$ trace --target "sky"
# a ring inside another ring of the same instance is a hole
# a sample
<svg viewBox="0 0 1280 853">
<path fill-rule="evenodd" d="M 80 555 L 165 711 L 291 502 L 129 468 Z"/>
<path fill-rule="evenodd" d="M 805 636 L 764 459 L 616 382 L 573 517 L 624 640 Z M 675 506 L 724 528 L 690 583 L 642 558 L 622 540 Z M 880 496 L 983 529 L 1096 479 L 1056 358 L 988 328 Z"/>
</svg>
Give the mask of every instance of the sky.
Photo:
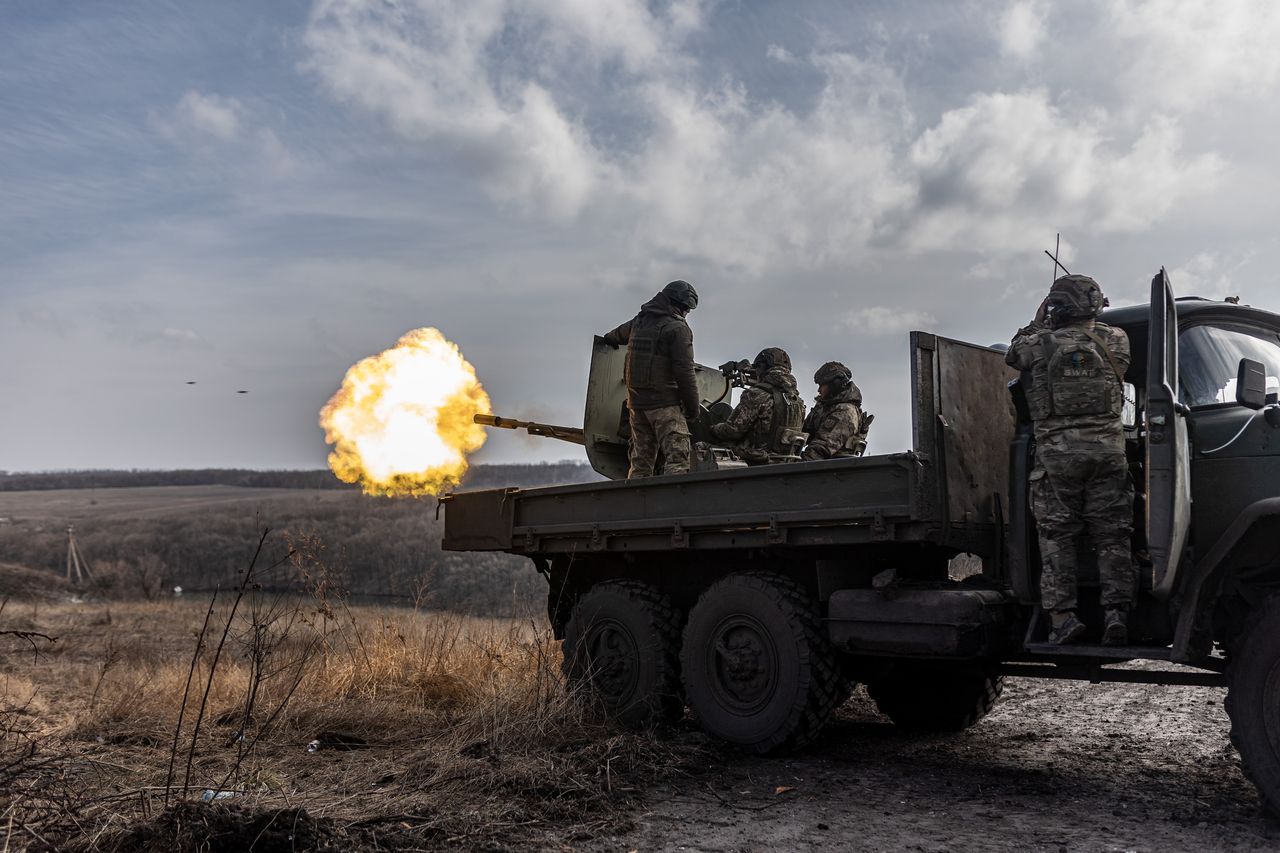
<svg viewBox="0 0 1280 853">
<path fill-rule="evenodd" d="M 698 361 L 714 365 L 778 345 L 790 351 L 803 389 L 818 365 L 833 358 L 849 364 L 875 418 L 871 453 L 909 447 L 908 331 L 916 328 L 984 344 L 1006 341 L 1033 313 L 1053 275 L 1044 252 L 1061 232 L 1065 266 L 1095 276 L 1115 305 L 1145 302 L 1149 278 L 1164 265 L 1179 295 L 1226 296 L 1278 311 L 1280 168 L 1273 141 L 1280 133 L 1280 5 L 1266 0 L 1186 0 L 758 2 L 743 0 L 341 0 L 193 3 L 125 1 L 111 4 L 11 3 L 0 6 L 0 420 L 0 470 L 205 467 L 318 468 L 327 454 L 317 414 L 353 362 L 391 346 L 408 329 L 434 325 L 462 348 L 502 416 L 580 424 L 590 339 L 625 320 L 670 278 L 691 280 L 702 299 L 690 318 Z M 505 432 L 492 436 L 476 462 L 582 459 L 577 447 Z"/>
</svg>

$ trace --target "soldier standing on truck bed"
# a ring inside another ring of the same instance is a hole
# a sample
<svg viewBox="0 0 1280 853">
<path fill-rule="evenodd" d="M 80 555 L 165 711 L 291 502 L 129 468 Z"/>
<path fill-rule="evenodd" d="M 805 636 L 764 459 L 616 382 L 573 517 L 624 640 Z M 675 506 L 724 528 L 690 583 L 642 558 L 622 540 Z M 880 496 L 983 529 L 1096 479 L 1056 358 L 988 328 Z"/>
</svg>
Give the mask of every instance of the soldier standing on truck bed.
<svg viewBox="0 0 1280 853">
<path fill-rule="evenodd" d="M 612 346 L 628 345 L 625 370 L 631 435 L 630 439 L 628 480 L 653 475 L 659 448 L 663 455 L 663 474 L 687 473 L 690 466 L 691 444 L 688 420 L 698 417 L 700 403 L 694 369 L 693 335 L 685 320 L 686 314 L 698 306 L 698 293 L 688 282 L 677 280 L 669 283 L 642 307 L 637 316 L 604 335 L 603 340 Z"/>
<path fill-rule="evenodd" d="M 1042 606 L 1051 616 L 1050 642 L 1057 644 L 1075 642 L 1087 629 L 1077 617 L 1077 543 L 1081 533 L 1096 551 L 1105 617 L 1102 642 L 1108 646 L 1128 643 L 1127 615 L 1134 600 L 1135 573 L 1131 553 L 1133 487 L 1128 472 L 1122 421 L 1123 377 L 1131 358 L 1126 332 L 1094 320 L 1107 303 L 1097 283 L 1085 275 L 1067 275 L 1056 280 L 1034 322 L 1015 335 L 1005 360 L 1022 372 L 1036 440 L 1036 466 L 1030 476 L 1032 509 L 1037 523 L 1042 561 L 1041 590 Z"/>
<path fill-rule="evenodd" d="M 814 407 L 805 420 L 803 429 L 808 435 L 808 445 L 801 454 L 805 461 L 861 456 L 865 450 L 868 431 L 873 416 L 865 415 L 861 408 L 862 395 L 848 367 L 838 361 L 824 363 L 814 374 L 814 381 L 819 387 Z"/>
<path fill-rule="evenodd" d="M 805 407 L 792 374 L 790 356 L 781 348 L 766 348 L 759 353 L 752 364 L 753 380 L 744 392 L 729 418 L 710 427 L 711 434 L 717 439 L 733 443 L 736 455 L 750 465 L 767 464 L 795 456 L 804 421 Z"/>
</svg>

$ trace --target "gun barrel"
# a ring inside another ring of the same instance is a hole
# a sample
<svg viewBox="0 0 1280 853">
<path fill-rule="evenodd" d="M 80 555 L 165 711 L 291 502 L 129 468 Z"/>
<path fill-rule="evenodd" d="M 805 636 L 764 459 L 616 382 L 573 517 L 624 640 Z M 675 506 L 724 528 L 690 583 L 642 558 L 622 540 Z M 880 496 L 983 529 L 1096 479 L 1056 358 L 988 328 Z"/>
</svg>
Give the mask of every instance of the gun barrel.
<svg viewBox="0 0 1280 853">
<path fill-rule="evenodd" d="M 552 425 L 506 418 L 490 414 L 477 414 L 473 416 L 473 423 L 487 426 L 514 430 L 519 429 L 525 429 L 530 435 L 551 438 L 580 445 L 585 445 L 584 429 Z"/>
</svg>

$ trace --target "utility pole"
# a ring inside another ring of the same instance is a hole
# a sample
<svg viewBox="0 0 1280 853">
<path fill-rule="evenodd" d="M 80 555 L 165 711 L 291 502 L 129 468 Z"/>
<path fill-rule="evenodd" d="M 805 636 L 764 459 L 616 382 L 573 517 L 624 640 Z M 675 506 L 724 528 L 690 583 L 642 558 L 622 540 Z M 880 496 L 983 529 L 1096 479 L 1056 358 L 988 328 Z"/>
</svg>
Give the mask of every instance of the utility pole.
<svg viewBox="0 0 1280 853">
<path fill-rule="evenodd" d="M 79 585 L 92 580 L 88 562 L 83 556 L 79 548 L 75 535 L 74 525 L 69 525 L 67 529 L 68 537 L 68 543 L 66 563 L 66 578 L 68 582 L 72 582 L 72 573 L 74 568 L 75 578 L 74 582 Z"/>
</svg>

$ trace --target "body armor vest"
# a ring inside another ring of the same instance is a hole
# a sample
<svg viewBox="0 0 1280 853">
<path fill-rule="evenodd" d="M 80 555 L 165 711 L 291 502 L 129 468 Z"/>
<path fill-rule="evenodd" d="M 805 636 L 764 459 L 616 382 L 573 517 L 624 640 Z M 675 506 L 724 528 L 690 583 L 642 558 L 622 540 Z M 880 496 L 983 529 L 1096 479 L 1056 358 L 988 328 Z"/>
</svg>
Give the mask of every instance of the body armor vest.
<svg viewBox="0 0 1280 853">
<path fill-rule="evenodd" d="M 664 329 L 671 324 L 682 322 L 674 317 L 659 317 L 651 321 L 642 314 L 633 325 L 628 343 L 626 370 L 628 387 L 635 389 L 653 389 L 659 387 L 655 377 L 670 376 L 670 369 L 662 370 L 657 362 L 669 362 L 669 357 L 658 354 L 658 343 Z"/>
<path fill-rule="evenodd" d="M 1042 334 L 1040 341 L 1044 362 L 1043 372 L 1036 376 L 1045 385 L 1029 396 L 1033 419 L 1040 420 L 1049 417 L 1066 417 L 1088 415 L 1104 415 L 1121 416 L 1120 378 L 1116 375 L 1112 359 L 1102 343 L 1090 335 L 1088 340 L 1080 340 L 1068 329 Z"/>
<path fill-rule="evenodd" d="M 772 397 L 772 411 L 766 445 L 770 453 L 781 454 L 792 454 L 795 449 L 792 439 L 797 435 L 802 433 L 805 416 L 805 409 L 803 401 L 797 391 L 766 385 Z"/>
</svg>

